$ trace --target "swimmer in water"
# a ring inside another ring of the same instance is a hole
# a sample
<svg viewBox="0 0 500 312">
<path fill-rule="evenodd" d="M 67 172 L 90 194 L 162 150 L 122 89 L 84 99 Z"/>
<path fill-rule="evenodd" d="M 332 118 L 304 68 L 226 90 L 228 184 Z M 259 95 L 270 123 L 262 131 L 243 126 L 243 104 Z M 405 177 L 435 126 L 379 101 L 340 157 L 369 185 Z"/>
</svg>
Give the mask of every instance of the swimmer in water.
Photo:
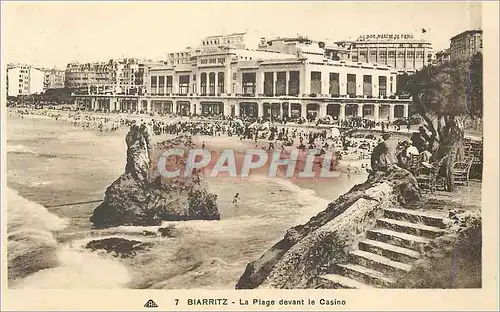
<svg viewBox="0 0 500 312">
<path fill-rule="evenodd" d="M 233 199 L 232 202 L 233 204 L 237 203 L 237 202 L 239 198 L 239 193 L 236 193 L 236 194 Z"/>
</svg>

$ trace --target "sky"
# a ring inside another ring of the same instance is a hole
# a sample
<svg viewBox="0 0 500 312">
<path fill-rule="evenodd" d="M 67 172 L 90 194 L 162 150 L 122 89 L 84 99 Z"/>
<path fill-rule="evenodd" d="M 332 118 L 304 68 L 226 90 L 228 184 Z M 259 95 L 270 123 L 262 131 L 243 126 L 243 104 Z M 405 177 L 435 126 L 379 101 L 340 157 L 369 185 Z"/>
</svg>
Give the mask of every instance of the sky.
<svg viewBox="0 0 500 312">
<path fill-rule="evenodd" d="M 178 51 L 188 46 L 195 47 L 203 37 L 216 34 L 249 31 L 256 31 L 264 37 L 306 35 L 312 39 L 325 40 L 342 40 L 355 39 L 362 34 L 397 33 L 412 33 L 423 28 L 428 29 L 423 38 L 431 41 L 435 50 L 447 48 L 451 37 L 467 29 L 481 27 L 480 3 L 458 2 L 266 2 L 204 2 L 13 2 L 2 2 L 1 10 L 2 50 L 2 63 L 19 62 L 44 67 L 65 68 L 68 62 L 106 61 L 118 57 L 142 57 L 156 60 L 165 58 L 166 53 Z"/>
</svg>

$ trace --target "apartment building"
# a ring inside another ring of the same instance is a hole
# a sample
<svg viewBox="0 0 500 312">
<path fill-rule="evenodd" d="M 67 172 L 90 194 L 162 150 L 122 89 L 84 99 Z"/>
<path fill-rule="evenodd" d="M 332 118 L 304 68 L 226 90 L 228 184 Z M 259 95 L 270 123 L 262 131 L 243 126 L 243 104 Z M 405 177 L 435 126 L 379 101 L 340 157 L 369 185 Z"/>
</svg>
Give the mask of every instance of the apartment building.
<svg viewBox="0 0 500 312">
<path fill-rule="evenodd" d="M 438 65 L 437 66 L 448 63 L 451 61 L 451 56 L 450 49 L 444 49 L 435 53 L 435 60 L 434 65 Z"/>
<path fill-rule="evenodd" d="M 50 69 L 44 69 L 44 90 L 51 89 L 64 88 L 65 86 L 65 70 L 61 70 L 54 68 Z"/>
<path fill-rule="evenodd" d="M 481 29 L 474 29 L 465 31 L 455 36 L 450 39 L 450 56 L 451 60 L 465 60 L 469 58 L 478 52 L 482 52 L 483 40 L 482 35 L 483 33 Z"/>
<path fill-rule="evenodd" d="M 68 64 L 65 73 L 65 83 L 66 87 L 71 88 L 80 89 L 80 93 L 85 94 L 141 94 L 144 92 L 143 87 L 144 64 L 148 64 L 152 62 L 151 60 L 141 60 L 133 58 L 125 58 L 121 59 L 113 59 L 106 62 L 82 63 L 72 63 Z"/>
<path fill-rule="evenodd" d="M 44 71 L 27 64 L 7 64 L 7 75 L 6 79 L 7 91 L 7 96 L 12 97 L 34 94 L 38 94 L 43 92 L 44 88 Z"/>
</svg>

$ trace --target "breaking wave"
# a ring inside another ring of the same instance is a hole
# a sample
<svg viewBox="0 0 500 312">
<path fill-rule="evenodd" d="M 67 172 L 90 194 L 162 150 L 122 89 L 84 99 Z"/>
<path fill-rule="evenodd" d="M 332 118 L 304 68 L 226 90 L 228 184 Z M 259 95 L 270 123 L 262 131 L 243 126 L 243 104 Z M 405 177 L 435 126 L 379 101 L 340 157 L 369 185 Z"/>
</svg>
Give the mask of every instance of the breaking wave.
<svg viewBox="0 0 500 312">
<path fill-rule="evenodd" d="M 101 288 L 106 289 L 120 287 L 128 282 L 128 273 L 126 268 L 118 262 L 102 255 L 84 250 L 81 246 L 63 245 L 57 242 L 54 233 L 67 227 L 69 223 L 67 219 L 61 218 L 51 213 L 43 206 L 22 197 L 14 190 L 7 188 L 8 238 L 8 272 L 9 288 L 49 288 L 53 289 L 80 288 Z"/>
</svg>

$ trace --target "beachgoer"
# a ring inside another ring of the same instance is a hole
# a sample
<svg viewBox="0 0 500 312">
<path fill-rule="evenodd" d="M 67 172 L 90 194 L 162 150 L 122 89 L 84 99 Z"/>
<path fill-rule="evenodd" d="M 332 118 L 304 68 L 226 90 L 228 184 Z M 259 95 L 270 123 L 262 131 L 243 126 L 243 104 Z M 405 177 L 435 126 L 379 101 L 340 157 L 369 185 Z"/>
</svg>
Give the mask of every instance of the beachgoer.
<svg viewBox="0 0 500 312">
<path fill-rule="evenodd" d="M 237 203 L 237 202 L 239 198 L 239 193 L 237 192 L 235 196 L 233 198 L 232 202 L 233 204 Z"/>
<path fill-rule="evenodd" d="M 385 132 L 382 137 L 383 141 L 376 146 L 373 151 L 371 157 L 371 167 L 372 171 L 387 171 L 388 167 L 396 163 L 395 156 L 395 148 L 394 143 L 389 140 L 390 134 Z"/>
</svg>

